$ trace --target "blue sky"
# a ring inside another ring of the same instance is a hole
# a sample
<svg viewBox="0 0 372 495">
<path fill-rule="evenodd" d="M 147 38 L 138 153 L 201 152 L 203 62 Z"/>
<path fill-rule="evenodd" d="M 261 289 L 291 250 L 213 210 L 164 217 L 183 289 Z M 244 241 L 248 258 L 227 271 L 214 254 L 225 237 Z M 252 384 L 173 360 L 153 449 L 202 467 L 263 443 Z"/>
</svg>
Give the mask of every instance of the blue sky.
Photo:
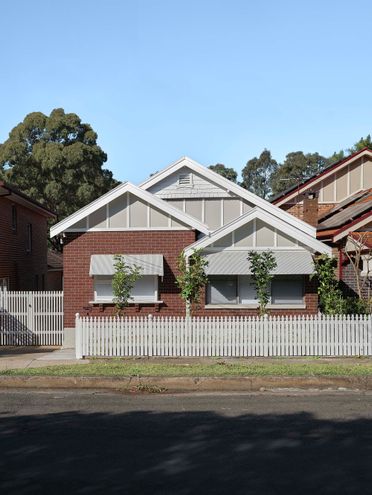
<svg viewBox="0 0 372 495">
<path fill-rule="evenodd" d="M 49 0 L 2 0 L 0 42 L 2 76 L 0 82 L 0 142 L 4 141 L 12 127 L 33 111 L 49 112 L 57 106 L 76 113 L 98 133 L 99 143 L 108 155 L 107 167 L 113 171 L 116 178 L 137 183 L 181 156 L 187 155 L 206 165 L 221 162 L 240 171 L 248 159 L 260 153 L 266 146 L 279 161 L 290 151 L 320 152 L 326 155 L 351 145 L 362 136 L 372 132 L 372 113 L 370 49 L 372 45 L 372 1 L 322 1 L 178 0 L 66 0 L 62 3 Z"/>
</svg>

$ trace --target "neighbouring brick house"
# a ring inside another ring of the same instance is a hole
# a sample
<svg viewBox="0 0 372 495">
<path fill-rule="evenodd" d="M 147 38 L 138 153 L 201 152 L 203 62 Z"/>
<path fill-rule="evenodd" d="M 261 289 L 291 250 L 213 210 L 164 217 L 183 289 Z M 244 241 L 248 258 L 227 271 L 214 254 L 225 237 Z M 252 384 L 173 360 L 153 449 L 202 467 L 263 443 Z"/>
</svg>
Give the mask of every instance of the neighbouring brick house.
<svg viewBox="0 0 372 495">
<path fill-rule="evenodd" d="M 356 295 L 357 291 L 355 273 L 347 255 L 355 253 L 356 245 L 352 238 L 363 243 L 361 247 L 363 256 L 359 268 L 362 276 L 369 272 L 368 265 L 369 254 L 372 250 L 372 151 L 366 148 L 332 165 L 319 174 L 315 175 L 302 183 L 291 188 L 274 198 L 272 203 L 295 216 L 309 223 L 317 229 L 317 238 L 331 247 L 338 261 L 337 274 L 345 293 L 349 295 Z M 364 287 L 364 295 L 368 297 L 370 290 L 370 285 L 369 281 Z"/>
<path fill-rule="evenodd" d="M 251 280 L 247 255 L 250 250 L 272 250 L 277 260 L 277 266 L 271 288 L 271 303 L 268 309 L 275 314 L 312 314 L 317 312 L 317 293 L 309 278 L 313 271 L 312 254 L 317 252 L 330 253 L 331 249 L 316 239 L 316 232 L 313 227 L 188 158 L 182 158 L 142 183 L 139 187 L 126 182 L 52 227 L 51 236 L 60 236 L 64 246 L 64 299 L 66 332 L 72 331 L 76 312 L 85 315 L 112 315 L 114 311 L 112 288 L 113 254 L 124 254 L 128 264 L 140 265 L 143 274 L 135 287 L 127 314 L 137 315 L 158 313 L 162 315 L 185 315 L 185 307 L 175 283 L 177 272 L 177 258 L 183 249 L 188 257 L 195 248 L 200 248 L 208 260 L 207 272 L 209 280 L 198 315 L 257 315 L 258 304 Z"/>
<path fill-rule="evenodd" d="M 4 182 L 0 181 L 0 288 L 6 288 L 10 290 L 43 290 L 47 288 L 47 248 L 48 228 L 47 221 L 55 216 L 52 212 L 23 194 Z"/>
</svg>

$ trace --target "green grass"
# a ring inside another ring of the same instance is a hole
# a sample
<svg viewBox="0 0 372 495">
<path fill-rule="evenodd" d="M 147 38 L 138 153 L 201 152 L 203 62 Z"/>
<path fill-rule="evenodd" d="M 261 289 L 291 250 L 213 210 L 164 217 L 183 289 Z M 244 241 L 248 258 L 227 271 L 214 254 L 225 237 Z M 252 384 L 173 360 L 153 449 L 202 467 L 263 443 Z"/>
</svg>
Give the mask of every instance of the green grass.
<svg viewBox="0 0 372 495">
<path fill-rule="evenodd" d="M 247 364 L 234 362 L 215 361 L 210 364 L 178 364 L 170 363 L 138 362 L 126 360 L 112 359 L 114 360 L 97 360 L 85 365 L 60 365 L 38 368 L 29 368 L 0 371 L 0 375 L 15 376 L 63 376 L 116 377 L 145 376 L 170 376 L 174 377 L 187 376 L 201 377 L 262 376 L 365 376 L 372 375 L 372 365 L 361 362 L 357 363 L 321 363 L 316 360 L 311 360 L 301 363 L 283 363 L 278 360 L 274 362 L 260 362 Z"/>
</svg>

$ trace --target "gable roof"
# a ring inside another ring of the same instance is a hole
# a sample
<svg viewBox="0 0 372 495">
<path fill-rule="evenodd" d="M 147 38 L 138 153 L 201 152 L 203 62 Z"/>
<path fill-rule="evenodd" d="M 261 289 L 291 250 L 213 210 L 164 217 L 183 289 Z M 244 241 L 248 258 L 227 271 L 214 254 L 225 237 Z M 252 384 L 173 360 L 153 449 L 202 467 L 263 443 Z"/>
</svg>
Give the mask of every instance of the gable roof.
<svg viewBox="0 0 372 495">
<path fill-rule="evenodd" d="M 285 211 L 236 184 L 210 169 L 205 167 L 188 157 L 182 157 L 167 167 L 150 177 L 139 185 L 140 188 L 147 190 L 170 175 L 183 167 L 187 167 L 191 170 L 218 185 L 227 191 L 231 192 L 239 197 L 244 199 L 279 219 L 311 235 L 315 236 L 316 229 L 309 224 L 297 218 Z"/>
<path fill-rule="evenodd" d="M 43 205 L 20 191 L 15 187 L 5 182 L 0 180 L 0 197 L 6 197 L 16 202 L 32 209 L 47 217 L 56 217 L 56 213 L 55 213 Z"/>
<path fill-rule="evenodd" d="M 202 238 L 189 246 L 185 249 L 185 255 L 188 256 L 196 249 L 202 249 L 206 247 L 246 224 L 255 219 L 259 219 L 284 233 L 289 236 L 297 240 L 314 251 L 331 255 L 332 251 L 332 248 L 308 234 L 295 227 L 289 225 L 284 221 L 274 218 L 269 214 L 256 207 L 243 215 L 213 232 L 210 236 Z"/>
<path fill-rule="evenodd" d="M 340 170 L 351 163 L 352 163 L 359 158 L 365 156 L 372 158 L 372 151 L 368 148 L 364 148 L 343 159 L 329 166 L 320 173 L 315 174 L 298 185 L 291 186 L 291 187 L 271 199 L 272 204 L 280 206 L 292 199 L 302 192 L 317 184 L 331 175 L 336 171 Z"/>
<path fill-rule="evenodd" d="M 99 198 L 79 210 L 55 225 L 50 230 L 51 238 L 66 230 L 73 225 L 120 196 L 128 192 L 158 209 L 170 215 L 187 226 L 194 228 L 208 236 L 210 232 L 207 226 L 193 217 L 170 205 L 165 201 L 146 191 L 128 182 L 124 182 Z"/>
</svg>

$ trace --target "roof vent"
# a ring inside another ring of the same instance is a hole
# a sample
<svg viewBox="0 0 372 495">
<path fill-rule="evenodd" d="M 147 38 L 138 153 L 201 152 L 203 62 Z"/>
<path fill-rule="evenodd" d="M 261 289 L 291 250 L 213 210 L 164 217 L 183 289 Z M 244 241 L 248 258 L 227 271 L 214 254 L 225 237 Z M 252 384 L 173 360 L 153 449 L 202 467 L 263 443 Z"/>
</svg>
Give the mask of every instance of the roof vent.
<svg viewBox="0 0 372 495">
<path fill-rule="evenodd" d="M 184 174 L 180 174 L 178 180 L 178 185 L 181 186 L 185 187 L 186 186 L 192 186 L 192 178 L 190 173 L 186 173 Z"/>
</svg>

